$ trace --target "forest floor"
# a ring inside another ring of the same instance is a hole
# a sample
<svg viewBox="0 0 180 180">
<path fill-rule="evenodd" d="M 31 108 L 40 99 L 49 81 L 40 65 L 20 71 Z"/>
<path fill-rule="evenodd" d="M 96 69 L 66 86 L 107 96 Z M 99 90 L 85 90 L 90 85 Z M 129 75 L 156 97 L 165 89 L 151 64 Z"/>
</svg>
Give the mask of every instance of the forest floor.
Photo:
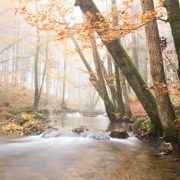
<svg viewBox="0 0 180 180">
<path fill-rule="evenodd" d="M 25 109 L 17 109 L 19 110 L 12 108 L 1 108 L 0 111 L 0 134 L 7 135 L 18 135 L 22 136 L 29 135 L 37 135 L 42 133 L 48 126 L 47 118 L 48 116 L 47 112 L 39 111 L 40 112 L 34 111 L 28 111 Z"/>
</svg>

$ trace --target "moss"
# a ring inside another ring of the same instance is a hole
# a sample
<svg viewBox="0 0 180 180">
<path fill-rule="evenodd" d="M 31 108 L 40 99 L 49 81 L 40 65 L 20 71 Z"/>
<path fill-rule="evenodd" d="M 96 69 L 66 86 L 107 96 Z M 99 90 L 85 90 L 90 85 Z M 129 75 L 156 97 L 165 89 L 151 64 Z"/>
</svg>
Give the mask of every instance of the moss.
<svg viewBox="0 0 180 180">
<path fill-rule="evenodd" d="M 136 123 L 134 123 L 136 128 L 140 128 L 141 127 L 143 122 L 145 121 L 144 117 L 138 117 L 135 122 Z"/>
<path fill-rule="evenodd" d="M 43 114 L 38 112 L 31 112 L 32 117 L 36 119 L 46 120 L 45 119 L 47 118 L 46 115 Z"/>
<path fill-rule="evenodd" d="M 145 120 L 142 124 L 143 127 L 146 128 L 148 133 L 152 132 L 153 128 L 152 129 L 152 124 L 149 118 Z"/>
<path fill-rule="evenodd" d="M 134 122 L 135 128 L 140 129 L 141 129 L 145 128 L 147 131 L 149 133 L 153 131 L 153 127 L 150 119 L 148 116 L 140 116 L 142 117 L 138 117 L 135 122 L 135 124 Z"/>
<path fill-rule="evenodd" d="M 177 141 L 178 137 L 177 136 L 177 130 L 176 132 L 174 125 L 173 127 L 173 123 L 169 123 L 167 127 L 167 128 L 164 129 L 164 133 L 163 136 L 165 140 L 170 141 Z"/>
<path fill-rule="evenodd" d="M 15 121 L 15 124 L 22 126 L 27 122 L 27 119 L 23 117 L 20 115 L 16 117 L 14 123 Z"/>
<path fill-rule="evenodd" d="M 180 130 L 178 133 L 177 140 L 179 144 L 180 142 Z"/>
</svg>

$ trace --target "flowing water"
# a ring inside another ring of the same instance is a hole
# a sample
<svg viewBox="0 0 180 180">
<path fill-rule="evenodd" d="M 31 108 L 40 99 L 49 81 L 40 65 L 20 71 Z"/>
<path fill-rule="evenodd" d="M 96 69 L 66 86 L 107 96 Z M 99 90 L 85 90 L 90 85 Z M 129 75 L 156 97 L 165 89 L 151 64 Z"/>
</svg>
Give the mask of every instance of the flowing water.
<svg viewBox="0 0 180 180">
<path fill-rule="evenodd" d="M 46 139 L 38 136 L 33 136 L 29 137 L 18 138 L 2 137 L 0 139 L 0 180 L 162 180 L 171 180 L 180 178 L 178 175 L 180 167 L 180 162 L 175 162 L 171 156 L 163 157 L 156 155 L 156 149 L 151 145 L 142 143 L 134 137 L 123 140 L 113 139 L 106 141 L 98 141 L 93 139 L 76 137 L 66 137 L 50 138 Z M 113 130 L 117 125 L 110 124 L 107 118 L 102 116 L 94 117 L 82 117 L 78 114 L 70 114 L 63 116 L 57 116 L 51 117 L 53 125 L 57 126 L 61 132 L 69 132 L 72 128 L 84 125 L 90 129 L 94 129 L 100 131 Z"/>
</svg>

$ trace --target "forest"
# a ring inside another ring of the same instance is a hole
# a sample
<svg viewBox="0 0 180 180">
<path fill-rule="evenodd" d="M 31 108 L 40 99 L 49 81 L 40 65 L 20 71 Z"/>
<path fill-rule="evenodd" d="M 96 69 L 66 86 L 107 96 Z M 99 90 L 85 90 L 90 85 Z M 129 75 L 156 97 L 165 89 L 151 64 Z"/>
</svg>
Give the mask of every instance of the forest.
<svg viewBox="0 0 180 180">
<path fill-rule="evenodd" d="M 0 4 L 0 149 L 0 180 L 29 180 L 33 178 L 39 180 L 47 180 L 51 179 L 58 180 L 90 180 L 139 180 L 143 179 L 154 180 L 178 179 L 180 175 L 180 0 L 175 0 L 2 0 Z"/>
</svg>

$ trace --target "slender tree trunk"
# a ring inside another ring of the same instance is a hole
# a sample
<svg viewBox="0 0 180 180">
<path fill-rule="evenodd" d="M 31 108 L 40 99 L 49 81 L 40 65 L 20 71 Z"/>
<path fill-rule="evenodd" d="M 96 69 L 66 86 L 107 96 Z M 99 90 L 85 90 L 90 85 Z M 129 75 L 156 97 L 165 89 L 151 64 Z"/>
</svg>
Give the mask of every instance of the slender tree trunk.
<svg viewBox="0 0 180 180">
<path fill-rule="evenodd" d="M 133 61 L 138 71 L 139 69 L 140 71 L 139 64 L 139 60 L 138 47 L 137 32 L 133 32 L 131 36 L 132 36 L 132 46 L 133 44 L 132 53 Z"/>
<path fill-rule="evenodd" d="M 114 77 L 112 65 L 112 59 L 108 51 L 107 53 L 107 71 L 105 77 L 106 81 L 108 84 L 111 91 L 112 99 L 114 105 L 116 105 L 116 97 L 115 93 L 117 93 L 113 91 L 116 89 L 111 87 L 114 85 Z M 105 67 L 103 68 L 104 70 L 102 71 L 106 71 L 105 68 Z"/>
<path fill-rule="evenodd" d="M 38 74 L 38 69 L 39 55 L 39 51 L 40 47 L 39 46 L 40 38 L 40 34 L 39 30 L 36 30 L 36 39 L 37 37 L 36 44 L 35 56 L 34 67 L 34 88 L 35 86 L 34 94 L 34 98 L 33 109 L 38 109 L 39 100 L 38 99 L 39 93 L 39 89 Z"/>
<path fill-rule="evenodd" d="M 46 52 L 45 59 L 46 57 L 45 61 L 43 73 L 42 77 L 41 84 L 38 94 L 38 104 L 39 102 L 41 97 L 42 91 L 44 84 L 46 74 L 48 59 L 48 41 L 46 44 Z"/>
<path fill-rule="evenodd" d="M 65 108 L 66 106 L 65 101 L 65 97 L 66 83 L 65 81 L 66 77 L 66 55 L 64 56 L 64 60 L 63 67 L 64 65 L 63 70 L 63 79 L 62 92 L 61 108 Z"/>
<path fill-rule="evenodd" d="M 115 66 L 115 75 L 117 90 L 117 96 L 118 100 L 116 100 L 120 102 L 118 104 L 120 105 L 118 106 L 120 113 L 121 117 L 124 117 L 126 113 L 125 112 L 123 100 L 122 96 L 122 92 L 121 88 L 122 88 L 120 80 L 119 67 L 118 68 L 117 64 L 113 65 Z"/>
<path fill-rule="evenodd" d="M 91 39 L 90 37 L 91 43 L 91 44 L 93 56 L 95 66 L 98 79 L 99 82 L 102 89 L 103 96 L 105 101 L 106 106 L 111 110 L 111 113 L 114 113 L 115 111 L 115 107 L 111 101 L 109 97 L 105 82 L 103 75 L 102 70 L 101 60 L 98 52 L 97 49 L 95 38 L 93 34 L 91 34 Z"/>
<path fill-rule="evenodd" d="M 178 71 L 177 71 L 179 79 L 180 79 L 180 7 L 179 0 L 165 0 L 164 3 L 165 1 L 165 6 L 167 10 L 168 14 L 168 20 L 170 24 L 172 31 L 172 33 L 174 41 L 176 52 L 178 59 Z"/>
<path fill-rule="evenodd" d="M 129 103 L 129 97 L 127 88 L 125 78 L 121 71 L 120 72 L 120 77 L 121 85 L 123 92 L 125 103 L 125 110 L 128 117 L 130 118 L 132 115 Z"/>
<path fill-rule="evenodd" d="M 145 25 L 146 36 L 147 40 L 151 68 L 151 72 L 153 81 L 153 86 L 155 94 L 157 105 L 159 116 L 164 129 L 171 129 L 173 131 L 171 132 L 168 131 L 169 134 L 165 135 L 169 138 L 174 135 L 175 125 L 174 126 L 175 115 L 170 99 L 168 92 L 164 70 L 163 63 L 163 58 L 161 49 L 160 44 L 160 40 L 158 28 L 156 20 L 154 20 Z M 146 13 L 148 11 L 153 11 L 154 9 L 154 5 L 152 0 L 141 0 L 142 10 L 143 8 L 143 13 Z"/>
<path fill-rule="evenodd" d="M 109 52 L 107 50 L 107 68 L 108 74 L 109 76 L 113 76 L 112 62 L 113 59 L 112 58 Z"/>
<path fill-rule="evenodd" d="M 159 117 L 155 100 L 153 96 L 150 91 L 146 88 L 146 84 L 135 67 L 131 60 L 131 59 L 121 44 L 117 38 L 117 40 L 109 41 L 104 41 L 102 37 L 102 35 L 108 31 L 109 27 L 109 26 L 103 28 L 103 30 L 97 28 L 96 30 L 98 34 L 101 38 L 104 44 L 110 53 L 114 60 L 120 68 L 123 73 L 139 99 L 141 102 L 144 108 L 151 119 L 153 123 L 154 127 L 154 134 L 157 134 L 158 132 L 161 128 Z M 104 16 L 100 15 L 100 12 L 95 5 L 92 0 L 76 0 L 76 1 L 75 5 L 80 7 L 83 12 L 86 13 L 87 11 L 93 14 L 93 18 L 90 19 L 91 23 L 98 22 L 105 22 Z"/>
<path fill-rule="evenodd" d="M 92 69 L 89 64 L 87 60 L 79 46 L 76 40 L 72 34 L 70 32 L 70 36 L 78 53 L 84 64 L 89 73 L 90 77 L 90 81 L 97 92 L 104 102 L 105 107 L 106 111 L 107 114 L 110 120 L 110 121 L 114 121 L 115 120 L 114 109 L 113 105 L 109 101 L 104 95 L 103 91 L 103 87 L 101 87 L 101 85 Z"/>
</svg>

